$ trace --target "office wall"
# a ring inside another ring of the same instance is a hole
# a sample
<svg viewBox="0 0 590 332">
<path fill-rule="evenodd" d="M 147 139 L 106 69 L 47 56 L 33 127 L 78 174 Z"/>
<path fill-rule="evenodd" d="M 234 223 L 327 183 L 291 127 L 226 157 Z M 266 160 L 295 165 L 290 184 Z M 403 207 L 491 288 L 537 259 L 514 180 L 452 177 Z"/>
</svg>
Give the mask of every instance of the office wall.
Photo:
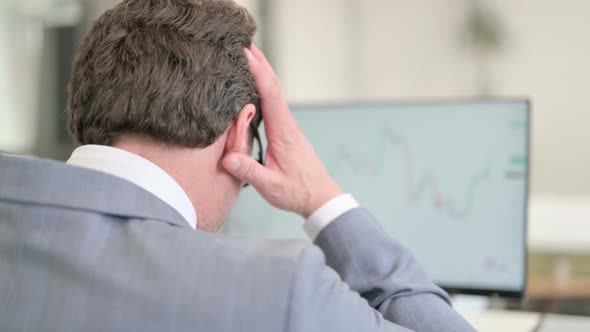
<svg viewBox="0 0 590 332">
<path fill-rule="evenodd" d="M 416 0 L 412 1 L 392 0 L 239 0 L 258 14 L 260 2 L 266 1 L 272 9 L 266 47 L 281 78 L 289 99 L 295 102 L 379 98 L 429 98 L 478 95 L 476 62 L 471 54 L 460 45 L 460 33 L 469 0 Z M 590 45 L 585 35 L 590 29 L 590 21 L 586 18 L 590 10 L 590 2 L 583 0 L 552 1 L 548 0 L 487 0 L 487 4 L 497 12 L 507 36 L 504 49 L 490 59 L 491 91 L 494 96 L 530 96 L 533 101 L 533 168 L 532 187 L 534 194 L 590 195 L 590 129 L 590 100 L 585 93 L 590 85 Z M 113 0 L 88 1 L 96 14 L 117 2 Z"/>
<path fill-rule="evenodd" d="M 502 12 L 506 15 L 509 28 L 514 31 L 510 51 L 498 63 L 498 84 L 500 93 L 530 94 L 533 98 L 534 106 L 533 164 L 534 168 L 533 187 L 536 191 L 546 193 L 590 195 L 590 129 L 590 100 L 587 93 L 590 81 L 590 43 L 585 33 L 590 30 L 590 22 L 586 13 L 590 13 L 590 2 L 582 0 L 552 1 L 524 0 L 512 2 L 495 0 L 505 6 Z"/>
<path fill-rule="evenodd" d="M 43 44 L 43 28 L 41 20 L 35 12 L 26 10 L 25 2 L 21 3 L 14 0 L 0 2 L 0 150 L 23 153 L 31 153 L 36 137 L 38 109 L 39 109 L 38 101 L 41 60 L 41 51 Z"/>
</svg>

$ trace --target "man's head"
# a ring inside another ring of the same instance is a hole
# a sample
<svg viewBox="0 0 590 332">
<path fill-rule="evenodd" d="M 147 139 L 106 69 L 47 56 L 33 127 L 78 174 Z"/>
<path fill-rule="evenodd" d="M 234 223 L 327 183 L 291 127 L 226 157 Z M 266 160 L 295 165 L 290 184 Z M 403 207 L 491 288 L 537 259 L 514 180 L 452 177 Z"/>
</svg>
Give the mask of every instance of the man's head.
<svg viewBox="0 0 590 332">
<path fill-rule="evenodd" d="M 135 153 L 154 154 L 145 151 L 149 145 L 164 146 L 188 153 L 199 153 L 209 159 L 190 166 L 210 176 L 216 188 L 206 188 L 210 194 L 212 189 L 222 196 L 215 198 L 219 212 L 207 212 L 211 219 L 219 219 L 224 217 L 235 198 L 239 184 L 219 167 L 223 155 L 231 150 L 247 152 L 251 147 L 251 130 L 261 123 L 261 114 L 253 76 L 249 71 L 244 49 L 251 45 L 256 26 L 254 20 L 247 11 L 230 0 L 126 0 L 100 17 L 94 24 L 81 46 L 77 55 L 68 91 L 67 121 L 70 132 L 80 144 L 127 146 L 126 142 L 132 137 L 136 151 L 138 139 L 147 145 Z M 188 184 L 176 178 L 187 193 L 197 191 L 195 183 Z M 204 219 L 196 205 L 200 224 Z M 216 167 L 216 174 L 205 166 Z M 194 205 L 202 204 L 191 197 Z M 187 175 L 177 174 L 181 179 Z M 180 165 L 171 165 L 177 170 Z M 192 174 L 196 177 L 204 174 Z"/>
</svg>

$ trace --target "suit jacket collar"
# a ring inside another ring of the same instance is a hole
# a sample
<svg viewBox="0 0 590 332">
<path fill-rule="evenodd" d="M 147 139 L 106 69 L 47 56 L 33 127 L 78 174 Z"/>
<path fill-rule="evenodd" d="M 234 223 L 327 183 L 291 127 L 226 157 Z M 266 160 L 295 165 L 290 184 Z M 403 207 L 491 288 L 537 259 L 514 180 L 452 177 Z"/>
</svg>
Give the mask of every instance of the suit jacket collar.
<svg viewBox="0 0 590 332">
<path fill-rule="evenodd" d="M 163 222 L 190 229 L 190 225 L 185 220 L 176 210 L 157 197 L 140 187 L 126 180 L 101 172 L 68 165 L 61 162 L 40 159 L 11 156 L 0 154 L 0 199 L 11 200 L 18 202 L 37 204 L 90 211 L 130 218 L 146 219 Z"/>
</svg>

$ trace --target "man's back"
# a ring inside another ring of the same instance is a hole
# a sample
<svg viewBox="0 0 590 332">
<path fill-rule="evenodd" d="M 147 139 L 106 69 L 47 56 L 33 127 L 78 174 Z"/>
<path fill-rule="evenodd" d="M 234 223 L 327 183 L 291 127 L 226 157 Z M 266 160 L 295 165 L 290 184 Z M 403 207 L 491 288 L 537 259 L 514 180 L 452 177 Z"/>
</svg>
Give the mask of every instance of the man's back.
<svg viewBox="0 0 590 332">
<path fill-rule="evenodd" d="M 180 331 L 188 329 L 206 331 L 279 331 L 283 329 L 291 283 L 299 257 L 306 246 L 301 242 L 231 239 L 218 235 L 192 230 L 177 212 L 154 196 L 131 183 L 109 175 L 47 161 L 5 157 L 0 156 L 0 297 L 0 331 L 105 331 L 109 330 Z"/>
<path fill-rule="evenodd" d="M 340 331 L 407 331 L 403 326 L 419 331 L 472 331 L 471 327 L 449 307 L 446 294 L 428 280 L 409 253 L 381 231 L 366 211 L 357 209 L 340 216 L 317 236 L 314 247 L 299 241 L 278 241 L 230 238 L 191 229 L 178 212 L 157 197 L 128 181 L 103 173 L 70 166 L 57 162 L 0 155 L 0 330 L 5 331 L 130 331 Z"/>
</svg>

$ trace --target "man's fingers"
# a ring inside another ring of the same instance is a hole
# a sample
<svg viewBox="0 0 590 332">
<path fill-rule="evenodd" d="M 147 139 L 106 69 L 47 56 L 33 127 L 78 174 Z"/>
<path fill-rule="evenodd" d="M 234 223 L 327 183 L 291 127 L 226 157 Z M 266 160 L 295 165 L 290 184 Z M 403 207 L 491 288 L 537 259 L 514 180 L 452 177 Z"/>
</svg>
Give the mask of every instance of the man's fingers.
<svg viewBox="0 0 590 332">
<path fill-rule="evenodd" d="M 276 104 L 272 106 L 286 106 L 286 102 L 281 87 L 280 82 L 271 65 L 259 49 L 254 45 L 252 45 L 252 50 L 245 49 L 248 57 L 250 68 L 255 77 L 260 96 L 266 102 Z"/>
<path fill-rule="evenodd" d="M 252 44 L 252 50 L 245 48 L 245 53 L 249 61 L 249 66 L 250 70 L 255 77 L 257 89 L 260 97 L 263 116 L 265 120 L 265 128 L 273 133 L 278 133 L 290 130 L 296 125 L 295 121 L 289 110 L 281 88 L 279 80 L 273 71 L 271 66 L 260 50 L 259 50 Z M 281 130 L 277 128 L 285 128 L 288 130 Z M 275 137 L 269 137 L 270 140 Z"/>
<path fill-rule="evenodd" d="M 266 64 L 267 66 L 271 67 L 271 66 L 265 55 L 263 53 L 257 46 L 253 44 L 251 48 L 252 49 L 252 53 L 257 60 L 261 62 Z"/>
<path fill-rule="evenodd" d="M 232 153 L 224 158 L 222 162 L 225 169 L 232 175 L 238 179 L 253 186 L 260 191 L 267 187 L 267 184 L 275 179 L 277 175 L 271 170 L 266 168 L 249 156 L 238 153 Z"/>
</svg>

